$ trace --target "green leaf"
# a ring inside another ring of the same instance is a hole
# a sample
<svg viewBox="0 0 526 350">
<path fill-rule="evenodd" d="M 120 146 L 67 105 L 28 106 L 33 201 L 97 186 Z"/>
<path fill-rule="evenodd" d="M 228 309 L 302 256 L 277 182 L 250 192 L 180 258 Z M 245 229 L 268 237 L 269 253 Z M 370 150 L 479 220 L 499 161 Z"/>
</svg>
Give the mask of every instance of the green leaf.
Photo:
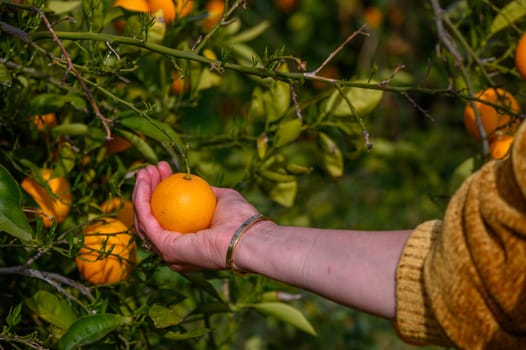
<svg viewBox="0 0 526 350">
<path fill-rule="evenodd" d="M 301 312 L 297 309 L 288 304 L 279 302 L 263 302 L 256 304 L 250 304 L 242 307 L 248 307 L 253 309 L 263 314 L 273 317 L 289 324 L 307 333 L 312 335 L 316 335 L 316 331 L 310 323 Z"/>
<path fill-rule="evenodd" d="M 526 0 L 516 0 L 512 1 L 502 8 L 499 12 L 495 17 L 491 25 L 489 33 L 488 38 L 503 29 L 508 27 L 517 21 L 521 18 L 526 15 Z"/>
<path fill-rule="evenodd" d="M 76 9 L 81 5 L 82 1 L 61 1 L 51 0 L 47 2 L 47 4 L 46 9 L 55 13 L 56 14 L 64 14 L 72 11 Z"/>
<path fill-rule="evenodd" d="M 22 303 L 18 303 L 15 307 L 10 307 L 8 315 L 6 317 L 6 322 L 8 326 L 13 327 L 20 323 L 22 319 L 21 313 L 22 307 Z"/>
<path fill-rule="evenodd" d="M 197 89 L 199 91 L 211 88 L 220 84 L 222 80 L 222 76 L 216 72 L 210 71 L 210 69 L 209 68 L 205 68 L 201 70 L 196 90 Z"/>
<path fill-rule="evenodd" d="M 266 134 L 261 134 L 257 139 L 257 152 L 260 159 L 263 159 L 265 156 L 267 152 L 268 148 L 268 138 Z"/>
<path fill-rule="evenodd" d="M 338 145 L 326 134 L 321 131 L 318 135 L 317 140 L 322 152 L 320 156 L 322 168 L 333 178 L 338 178 L 343 175 L 344 167 L 344 162 L 342 153 Z"/>
<path fill-rule="evenodd" d="M 184 319 L 188 313 L 185 307 L 181 306 L 177 304 L 170 307 L 166 307 L 158 304 L 155 304 L 150 307 L 148 315 L 153 320 L 155 328 L 164 328 L 177 325 L 181 323 Z"/>
<path fill-rule="evenodd" d="M 256 119 L 257 119 L 261 118 L 265 116 L 265 100 L 264 102 L 265 97 L 265 93 L 259 86 L 255 87 L 252 93 L 252 97 L 250 103 L 250 110 L 249 114 L 251 118 Z"/>
<path fill-rule="evenodd" d="M 126 318 L 116 314 L 94 314 L 79 318 L 70 326 L 62 337 L 59 342 L 59 350 L 71 350 L 79 348 L 81 346 L 91 344 L 104 338 L 108 334 L 114 330 L 128 322 L 129 322 Z"/>
<path fill-rule="evenodd" d="M 301 135 L 302 129 L 302 121 L 297 118 L 282 122 L 279 125 L 275 135 L 274 144 L 275 147 L 280 147 L 294 141 Z"/>
<path fill-rule="evenodd" d="M 235 36 L 233 36 L 226 40 L 222 45 L 227 47 L 231 45 L 244 42 L 248 42 L 256 38 L 262 34 L 266 30 L 267 30 L 270 25 L 270 21 L 263 21 L 255 26 L 247 30 L 246 30 Z"/>
<path fill-rule="evenodd" d="M 297 192 L 297 180 L 293 181 L 285 182 L 280 182 L 276 184 L 270 191 L 269 195 L 272 200 L 280 204 L 285 207 L 290 208 L 294 203 Z"/>
<path fill-rule="evenodd" d="M 2 194 L 0 197 L 0 231 L 6 232 L 23 241 L 28 241 L 32 239 L 32 230 L 28 220 L 21 207 L 21 191 L 17 181 L 13 178 L 9 172 L 4 166 L 0 164 L 0 193 Z"/>
<path fill-rule="evenodd" d="M 358 116 L 363 116 L 372 112 L 378 105 L 381 101 L 383 94 L 382 90 L 371 89 L 352 87 L 342 87 L 343 94 L 346 96 L 354 108 L 354 110 Z M 321 108 L 327 113 L 331 113 L 336 116 L 341 117 L 354 116 L 354 112 L 345 99 L 341 95 L 339 91 L 336 89 Z M 367 83 L 367 81 L 360 80 L 355 82 L 359 83 Z"/>
<path fill-rule="evenodd" d="M 38 291 L 29 299 L 26 302 L 32 311 L 44 320 L 65 331 L 70 327 L 77 318 L 70 305 L 67 301 L 58 298 L 55 294 L 42 290 L 43 291 Z"/>
<path fill-rule="evenodd" d="M 245 65 L 253 65 L 253 63 L 260 60 L 260 58 L 254 49 L 247 45 L 238 43 L 229 47 L 233 55 L 238 62 L 239 63 Z"/>
<path fill-rule="evenodd" d="M 86 124 L 78 123 L 62 123 L 52 129 L 52 133 L 55 137 L 60 136 L 82 136 L 87 135 L 90 130 Z"/>
<path fill-rule="evenodd" d="M 214 287 L 206 278 L 199 274 L 184 274 L 183 277 L 187 278 L 194 286 L 204 291 L 210 295 L 211 296 L 220 301 L 222 301 L 222 297 L 221 296 Z"/>
<path fill-rule="evenodd" d="M 155 152 L 149 144 L 134 133 L 125 130 L 119 129 L 114 129 L 117 133 L 130 142 L 149 162 L 156 163 L 158 162 L 158 158 Z"/>
<path fill-rule="evenodd" d="M 180 331 L 179 332 L 175 332 L 171 331 L 166 333 L 164 336 L 166 339 L 180 341 L 194 338 L 201 337 L 209 333 L 210 331 L 209 329 L 205 328 L 201 328 L 199 329 L 195 329 L 184 332 Z"/>
<path fill-rule="evenodd" d="M 291 99 L 291 95 L 290 88 L 288 84 L 281 81 L 275 81 L 271 87 L 264 96 L 264 104 L 267 116 L 268 122 L 273 122 L 278 120 L 286 113 L 289 108 Z"/>
<path fill-rule="evenodd" d="M 95 1 L 91 0 L 92 1 L 82 1 L 82 9 L 84 13 L 85 17 L 83 17 L 87 20 L 88 24 L 89 31 L 93 32 L 97 32 L 101 31 L 104 25 L 104 2 L 99 0 Z"/>
<path fill-rule="evenodd" d="M 71 94 L 64 95 L 58 94 L 49 93 L 47 94 L 41 94 L 37 96 L 31 100 L 31 107 L 34 111 L 34 114 L 38 114 L 44 111 L 53 111 L 61 108 L 68 103 L 77 109 L 82 110 L 86 108 L 86 104 L 85 100 L 81 97 L 77 95 Z"/>
<path fill-rule="evenodd" d="M 118 117 L 118 123 L 123 126 L 133 131 L 144 135 L 160 142 L 170 145 L 175 145 L 181 148 L 182 143 L 178 134 L 173 130 L 171 126 L 161 121 L 149 118 L 133 115 L 127 115 L 125 116 Z"/>
<path fill-rule="evenodd" d="M 0 85 L 2 85 L 7 87 L 11 87 L 12 82 L 12 78 L 10 72 L 7 68 L 2 62 L 0 65 Z"/>
<path fill-rule="evenodd" d="M 64 142 L 60 147 L 58 160 L 55 167 L 53 171 L 53 176 L 65 176 L 74 169 L 76 157 L 75 152 L 69 142 Z"/>
</svg>

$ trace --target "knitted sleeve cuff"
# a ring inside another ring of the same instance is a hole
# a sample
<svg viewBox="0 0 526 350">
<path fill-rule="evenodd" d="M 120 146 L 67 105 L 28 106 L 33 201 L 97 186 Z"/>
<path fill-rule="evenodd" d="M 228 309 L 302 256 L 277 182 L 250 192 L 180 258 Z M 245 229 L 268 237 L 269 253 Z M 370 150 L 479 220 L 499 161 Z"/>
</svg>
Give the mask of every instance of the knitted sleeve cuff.
<svg viewBox="0 0 526 350">
<path fill-rule="evenodd" d="M 441 233 L 442 222 L 438 220 L 424 222 L 418 226 L 410 236 L 404 248 L 398 264 L 396 278 L 396 317 L 394 325 L 400 337 L 406 342 L 421 345 L 432 344 L 450 347 L 451 343 L 436 320 L 426 295 L 423 275 L 424 263 L 433 241 Z"/>
</svg>

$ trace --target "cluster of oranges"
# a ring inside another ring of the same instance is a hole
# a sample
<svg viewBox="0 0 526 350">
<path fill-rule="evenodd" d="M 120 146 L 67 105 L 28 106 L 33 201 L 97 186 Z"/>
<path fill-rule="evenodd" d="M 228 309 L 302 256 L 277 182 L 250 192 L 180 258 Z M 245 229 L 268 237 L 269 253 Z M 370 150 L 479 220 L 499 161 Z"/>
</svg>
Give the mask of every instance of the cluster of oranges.
<svg viewBox="0 0 526 350">
<path fill-rule="evenodd" d="M 133 206 L 128 199 L 114 198 L 104 202 L 100 207 L 104 217 L 85 227 L 83 234 L 83 245 L 76 258 L 76 264 L 81 275 L 92 284 L 105 284 L 114 283 L 125 279 L 129 274 L 136 256 L 136 247 L 133 235 Z M 64 176 L 55 176 L 51 169 L 43 168 L 37 173 L 32 176 L 28 176 L 21 181 L 21 186 L 35 202 L 37 207 L 33 212 L 41 218 L 43 227 L 49 228 L 54 224 L 58 225 L 66 219 L 70 211 L 72 203 L 72 194 L 70 184 Z"/>
<path fill-rule="evenodd" d="M 493 159 L 502 159 L 508 157 L 510 148 L 513 142 L 515 132 L 519 125 L 519 120 L 516 116 L 520 114 L 520 105 L 513 95 L 509 92 L 501 88 L 495 88 L 493 87 L 479 91 L 476 95 L 477 101 L 467 104 L 464 110 L 464 123 L 468 132 L 476 141 L 480 142 L 484 139 L 481 134 L 481 129 L 483 130 L 488 141 L 490 149 L 490 154 Z M 523 79 L 526 79 L 526 33 L 519 40 L 515 53 L 515 65 L 518 72 Z M 478 123 L 478 117 L 480 117 L 480 123 Z"/>
<path fill-rule="evenodd" d="M 100 213 L 96 220 L 85 226 L 82 235 L 82 245 L 77 254 L 75 260 L 78 271 L 85 280 L 94 285 L 115 283 L 127 279 L 136 260 L 137 250 L 134 233 L 134 209 L 131 201 L 125 198 L 113 197 L 100 204 Z M 153 192 L 151 201 L 152 212 L 163 228 L 182 233 L 196 232 L 209 227 L 215 210 L 216 198 L 211 186 L 199 176 L 182 173 L 176 173 L 163 180 Z M 53 169 L 43 168 L 21 180 L 21 187 L 35 202 L 37 208 L 27 211 L 33 215 L 40 217 L 43 226 L 47 228 L 63 223 L 70 213 L 72 202 L 72 189 L 66 177 L 54 173 Z M 36 129 L 42 133 L 58 125 L 56 113 L 48 113 L 34 117 L 33 122 Z M 107 153 L 111 154 L 125 150 L 131 146 L 124 138 L 115 137 L 112 141 L 106 144 Z"/>
<path fill-rule="evenodd" d="M 78 270 L 85 280 L 95 285 L 116 283 L 127 278 L 131 270 L 136 257 L 136 246 L 133 234 L 134 213 L 131 201 L 124 198 L 112 198 L 105 201 L 100 205 L 101 217 L 97 220 L 84 228 L 82 236 L 83 244 L 75 259 Z M 42 168 L 25 177 L 20 183 L 21 187 L 33 200 L 36 208 L 26 210 L 32 216 L 38 216 L 41 220 L 43 227 L 47 228 L 63 223 L 70 213 L 73 201 L 71 186 L 66 177 L 55 173 L 51 168 Z M 38 132 L 45 132 L 58 125 L 56 113 L 52 112 L 33 117 L 33 123 Z M 121 137 L 115 136 L 112 140 L 106 143 L 106 153 L 110 154 L 123 151 L 132 146 L 129 142 Z"/>
</svg>

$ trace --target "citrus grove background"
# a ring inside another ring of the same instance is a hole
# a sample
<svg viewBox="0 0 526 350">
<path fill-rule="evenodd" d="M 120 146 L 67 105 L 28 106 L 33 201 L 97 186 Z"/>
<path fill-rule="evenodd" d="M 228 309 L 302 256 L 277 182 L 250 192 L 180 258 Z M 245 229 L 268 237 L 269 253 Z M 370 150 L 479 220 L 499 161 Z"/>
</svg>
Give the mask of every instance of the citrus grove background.
<svg viewBox="0 0 526 350">
<path fill-rule="evenodd" d="M 5 348 L 162 349 L 414 349 L 399 341 L 390 323 L 335 304 L 303 291 L 257 276 L 237 276 L 227 271 L 178 274 L 168 270 L 155 255 L 143 249 L 134 235 L 131 196 L 136 170 L 148 164 L 167 159 L 175 170 L 189 170 L 213 185 L 234 187 L 243 193 L 260 211 L 280 224 L 377 230 L 413 227 L 424 220 L 440 217 L 459 183 L 488 159 L 504 157 L 522 115 L 525 99 L 526 42 L 519 44 L 525 27 L 526 2 L 514 1 L 360 1 L 283 0 L 269 1 L 141 1 L 137 0 L 15 1 L 0 0 L 0 325 L 0 345 Z"/>
</svg>

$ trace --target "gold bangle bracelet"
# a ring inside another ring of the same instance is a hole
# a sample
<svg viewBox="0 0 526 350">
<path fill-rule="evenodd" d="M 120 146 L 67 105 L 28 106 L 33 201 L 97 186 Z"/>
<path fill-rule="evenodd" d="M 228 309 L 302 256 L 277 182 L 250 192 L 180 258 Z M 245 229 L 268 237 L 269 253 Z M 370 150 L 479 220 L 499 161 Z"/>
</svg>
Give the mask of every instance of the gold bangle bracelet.
<svg viewBox="0 0 526 350">
<path fill-rule="evenodd" d="M 239 243 L 240 239 L 243 234 L 249 227 L 258 222 L 266 219 L 266 217 L 261 214 L 257 214 L 250 217 L 242 223 L 238 229 L 234 233 L 228 247 L 226 257 L 226 267 L 234 272 L 243 273 L 243 272 L 239 270 L 234 267 L 234 254 L 237 247 Z"/>
</svg>

